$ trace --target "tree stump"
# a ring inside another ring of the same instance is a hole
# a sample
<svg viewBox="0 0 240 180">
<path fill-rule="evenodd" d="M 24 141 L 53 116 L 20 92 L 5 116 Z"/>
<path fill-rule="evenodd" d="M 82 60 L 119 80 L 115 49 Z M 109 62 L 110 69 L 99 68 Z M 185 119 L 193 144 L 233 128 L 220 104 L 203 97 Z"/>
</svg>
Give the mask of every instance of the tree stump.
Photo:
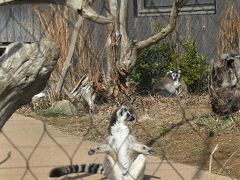
<svg viewBox="0 0 240 180">
<path fill-rule="evenodd" d="M 28 44 L 19 42 L 10 44 L 0 58 L 0 130 L 15 111 L 23 105 L 29 103 L 34 95 L 42 91 L 45 87 L 47 81 L 57 62 L 59 55 L 59 49 L 56 43 L 44 39 L 39 42 Z"/>
<path fill-rule="evenodd" d="M 221 54 L 216 60 L 212 61 L 211 68 L 211 73 L 209 85 L 209 89 L 212 108 L 213 112 L 219 115 L 229 115 L 233 113 L 238 111 L 240 108 L 240 57 L 239 53 L 235 52 L 231 52 L 233 53 Z"/>
</svg>

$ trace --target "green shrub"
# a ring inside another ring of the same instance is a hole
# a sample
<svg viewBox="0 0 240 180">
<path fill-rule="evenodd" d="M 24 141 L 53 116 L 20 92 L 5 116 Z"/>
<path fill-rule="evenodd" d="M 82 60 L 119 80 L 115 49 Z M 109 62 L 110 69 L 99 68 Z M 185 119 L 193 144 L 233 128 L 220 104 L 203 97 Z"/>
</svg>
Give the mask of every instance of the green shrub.
<svg viewBox="0 0 240 180">
<path fill-rule="evenodd" d="M 173 61 L 170 64 L 170 69 L 180 69 L 182 73 L 182 78 L 188 87 L 189 92 L 197 92 L 202 91 L 206 89 L 208 84 L 209 64 L 207 63 L 207 59 L 208 59 L 206 55 L 202 55 L 198 54 L 196 45 L 194 41 L 192 40 L 187 40 L 183 42 L 184 53 L 175 54 L 175 58 L 172 58 Z"/>
<path fill-rule="evenodd" d="M 132 80 L 137 86 L 138 87 L 142 89 L 146 89 L 150 90 L 152 86 L 152 85 L 156 80 L 165 75 L 168 70 L 171 61 L 171 55 L 173 54 L 174 50 L 171 44 L 169 43 L 162 43 L 164 44 L 159 44 L 146 48 L 142 49 L 138 54 L 137 63 L 134 69 L 131 73 L 130 76 Z"/>
<path fill-rule="evenodd" d="M 235 121 L 234 117 L 228 116 L 230 117 L 223 117 L 219 119 L 214 119 L 213 117 L 207 116 L 203 116 L 196 119 L 196 124 L 199 126 L 206 126 L 212 128 L 212 129 L 214 132 L 221 131 L 227 128 L 233 127 L 237 127 L 237 125 Z"/>
<path fill-rule="evenodd" d="M 203 149 L 199 148 L 194 148 L 191 150 L 191 154 L 194 156 L 198 156 L 202 154 L 203 154 Z"/>
<path fill-rule="evenodd" d="M 136 65 L 133 71 L 131 72 L 130 77 L 135 84 L 137 85 L 138 89 L 145 89 L 150 90 L 153 84 L 159 79 L 165 75 L 167 71 L 172 70 L 181 70 L 182 74 L 182 78 L 188 87 L 189 91 L 192 92 L 201 91 L 206 89 L 207 85 L 209 70 L 209 66 L 207 62 L 207 56 L 201 55 L 197 52 L 197 48 L 195 42 L 192 40 L 185 40 L 183 46 L 184 52 L 180 53 L 175 50 L 173 46 L 170 42 L 166 43 L 158 44 L 144 49 L 139 52 Z"/>
<path fill-rule="evenodd" d="M 38 111 L 37 112 L 38 115 L 45 117 L 53 117 L 53 118 L 65 116 L 65 117 L 69 117 L 68 116 L 59 111 L 53 110 L 52 108 L 48 108 L 46 109 L 42 109 Z"/>
<path fill-rule="evenodd" d="M 50 106 L 47 102 L 39 100 L 40 101 L 34 102 L 34 109 L 35 111 L 39 111 L 44 110 L 49 108 Z"/>
</svg>

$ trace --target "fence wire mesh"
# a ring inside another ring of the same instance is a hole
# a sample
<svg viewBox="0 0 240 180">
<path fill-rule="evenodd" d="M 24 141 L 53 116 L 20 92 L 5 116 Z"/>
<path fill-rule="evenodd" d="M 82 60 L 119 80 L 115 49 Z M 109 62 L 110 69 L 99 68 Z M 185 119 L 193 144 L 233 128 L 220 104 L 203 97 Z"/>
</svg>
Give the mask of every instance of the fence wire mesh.
<svg viewBox="0 0 240 180">
<path fill-rule="evenodd" d="M 0 132 L 0 179 L 48 179 L 49 172 L 52 168 L 71 164 L 94 163 L 102 163 L 103 155 L 87 156 L 88 150 L 105 140 L 110 117 L 116 105 L 112 102 L 97 106 L 99 111 L 94 114 L 83 113 L 76 116 L 67 116 L 60 114 L 53 114 L 45 110 L 56 98 L 55 90 L 64 67 L 64 63 L 71 48 L 71 39 L 74 30 L 78 32 L 77 43 L 74 47 L 74 52 L 72 58 L 74 62 L 66 78 L 63 90 L 66 95 L 73 89 L 81 77 L 88 72 L 93 78 L 95 72 L 107 70 L 107 63 L 104 55 L 107 33 L 111 27 L 99 25 L 83 19 L 83 24 L 76 29 L 76 23 L 81 17 L 76 16 L 74 12 L 64 6 L 46 5 L 7 5 L 0 8 L 0 29 L 1 53 L 5 48 L 5 44 L 16 41 L 35 42 L 47 38 L 59 44 L 61 55 L 48 83 L 46 91 L 48 100 L 35 105 L 34 113 L 29 107 L 21 108 L 18 113 L 13 115 Z M 240 158 L 239 131 L 239 113 L 226 117 L 220 117 L 212 115 L 210 105 L 209 95 L 205 92 L 197 95 L 190 94 L 180 98 L 166 98 L 148 95 L 135 94 L 136 101 L 132 104 L 138 116 L 138 121 L 130 125 L 131 130 L 138 141 L 151 147 L 156 151 L 155 157 L 148 157 L 146 167 L 145 179 L 216 179 L 225 178 L 215 175 L 218 174 L 227 176 L 231 179 L 239 179 Z M 179 16 L 177 29 L 164 40 L 174 42 L 180 52 L 183 48 L 184 39 L 193 39 L 198 47 L 198 53 L 206 55 L 208 59 L 217 58 L 218 55 L 240 47 L 240 24 L 239 15 L 240 3 L 233 1 L 222 1 L 217 3 L 217 14 L 209 15 Z M 168 21 L 168 16 L 152 17 L 137 17 L 129 10 L 128 25 L 129 35 L 134 39 L 143 39 L 156 32 L 158 27 L 162 29 L 162 24 Z M 74 175 L 70 177 L 64 177 L 60 179 L 99 179 L 104 177 L 95 175 Z M 98 0 L 95 4 L 100 13 L 104 12 L 106 7 Z M 215 153 L 211 155 L 217 144 L 218 148 Z M 130 3 L 129 9 L 133 8 L 134 3 Z M 211 164 L 210 174 L 206 172 Z M 190 167 L 185 164 L 197 167 Z"/>
</svg>

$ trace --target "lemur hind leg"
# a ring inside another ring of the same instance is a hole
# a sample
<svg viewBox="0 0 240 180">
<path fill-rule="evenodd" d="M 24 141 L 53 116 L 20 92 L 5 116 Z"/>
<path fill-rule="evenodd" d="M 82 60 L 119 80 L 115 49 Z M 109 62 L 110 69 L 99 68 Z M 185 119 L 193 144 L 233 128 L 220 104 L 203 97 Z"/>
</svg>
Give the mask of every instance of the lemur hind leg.
<svg viewBox="0 0 240 180">
<path fill-rule="evenodd" d="M 146 159 L 144 155 L 143 154 L 139 154 L 135 160 L 134 160 L 129 169 L 129 174 L 128 172 L 127 179 L 130 180 L 143 180 L 144 178 L 144 172 L 146 163 Z"/>
<path fill-rule="evenodd" d="M 107 155 L 104 162 L 105 174 L 108 179 L 113 180 L 123 180 L 122 177 L 123 176 L 120 166 L 119 168 L 119 164 L 115 161 L 114 160 L 112 157 Z"/>
</svg>

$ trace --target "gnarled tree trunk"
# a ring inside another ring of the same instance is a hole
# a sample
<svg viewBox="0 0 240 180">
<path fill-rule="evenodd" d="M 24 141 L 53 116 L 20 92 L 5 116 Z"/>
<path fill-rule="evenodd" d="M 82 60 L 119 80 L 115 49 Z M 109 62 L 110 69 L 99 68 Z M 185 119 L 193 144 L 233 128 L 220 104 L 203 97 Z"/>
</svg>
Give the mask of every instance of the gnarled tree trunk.
<svg viewBox="0 0 240 180">
<path fill-rule="evenodd" d="M 168 24 L 158 33 L 144 40 L 140 41 L 134 40 L 129 37 L 126 23 L 127 21 L 127 13 L 128 1 L 121 0 L 121 1 L 112 0 L 108 0 L 110 9 L 110 13 L 114 18 L 114 22 L 108 25 L 111 27 L 109 28 L 107 45 L 106 46 L 108 59 L 109 63 L 112 67 L 108 68 L 110 72 L 108 72 L 107 80 L 108 87 L 110 83 L 111 88 L 109 88 L 109 94 L 115 97 L 121 92 L 128 95 L 128 87 L 127 78 L 129 74 L 135 65 L 137 60 L 137 55 L 138 51 L 144 48 L 148 47 L 157 43 L 163 39 L 173 31 L 176 25 L 179 9 L 188 1 L 184 0 L 174 0 Z"/>
<path fill-rule="evenodd" d="M 59 55 L 59 49 L 56 43 L 45 39 L 38 42 L 29 44 L 17 42 L 9 45 L 6 49 L 4 53 L 0 58 L 0 130 L 13 113 L 21 106 L 30 102 L 32 97 L 44 89 L 47 81 L 57 62 Z"/>
<path fill-rule="evenodd" d="M 216 60 L 212 62 L 211 71 L 211 75 L 209 84 L 209 88 L 212 108 L 213 112 L 219 115 L 228 115 L 237 111 L 240 109 L 240 59 L 240 55 L 235 53 L 223 54 Z"/>
</svg>

